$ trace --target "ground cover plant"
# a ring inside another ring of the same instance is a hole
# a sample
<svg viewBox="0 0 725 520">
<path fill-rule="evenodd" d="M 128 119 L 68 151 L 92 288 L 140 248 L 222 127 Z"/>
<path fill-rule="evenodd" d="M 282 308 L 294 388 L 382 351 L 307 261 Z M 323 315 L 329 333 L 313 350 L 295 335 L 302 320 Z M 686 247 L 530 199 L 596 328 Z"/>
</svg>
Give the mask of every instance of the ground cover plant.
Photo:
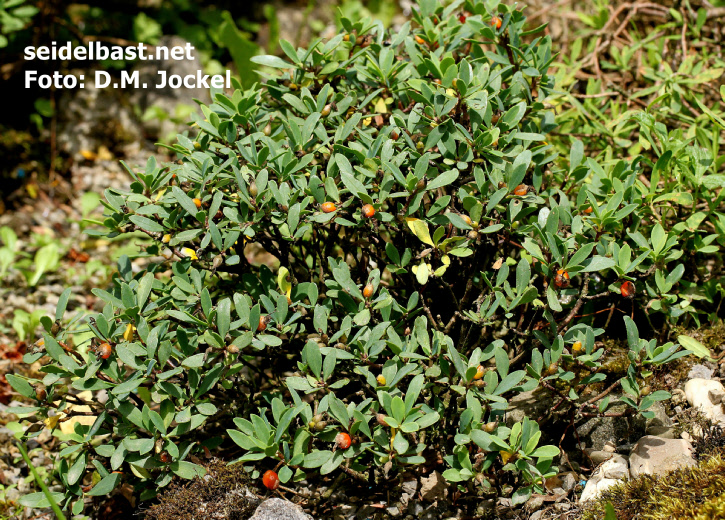
<svg viewBox="0 0 725 520">
<path fill-rule="evenodd" d="M 531 28 L 520 8 L 496 2 L 455 2 L 447 6 L 428 0 L 420 2 L 410 22 L 392 34 L 376 21 L 343 19 L 343 33 L 300 50 L 283 41 L 284 57 L 258 56 L 264 82 L 229 95 L 218 91 L 194 122 L 200 133 L 194 140 L 183 136 L 169 148 L 179 159 L 166 165 L 150 159 L 144 172 L 133 171 L 132 191 L 106 190 L 104 233 L 111 238 L 138 231 L 149 237 L 138 256 L 150 260 L 140 272 L 123 256 L 111 287 L 93 290 L 106 306 L 86 321 L 64 319 L 69 292 L 63 294 L 55 316 L 42 320 L 46 333 L 24 358 L 29 363 L 44 359 L 43 380 L 6 376 L 13 389 L 37 404 L 25 411 L 52 428 L 78 414 L 96 418 L 64 435 L 58 474 L 66 490 L 55 498 L 77 515 L 83 510 L 83 496 L 105 495 L 125 481 L 148 500 L 176 476 L 189 479 L 204 472 L 199 460 L 214 453 L 243 466 L 252 480 L 270 489 L 340 473 L 378 487 L 398 480 L 402 474 L 437 468 L 461 493 L 511 495 L 515 506 L 544 491 L 544 480 L 558 472 L 562 443 L 577 420 L 591 416 L 652 414 L 651 405 L 671 395 L 655 386 L 653 373 L 684 355 L 711 356 L 709 350 L 688 335 L 668 339 L 671 325 L 686 320 L 698 324 L 716 317 L 721 280 L 703 267 L 719 260 L 722 160 L 718 159 L 719 116 L 710 107 L 714 96 L 667 82 L 658 110 L 626 111 L 606 129 L 608 139 L 633 148 L 632 159 L 619 159 L 609 150 L 597 156 L 580 140 L 550 142 L 566 126 L 578 125 L 577 115 L 554 113 L 563 93 L 551 73 L 557 51 L 542 27 Z M 541 416 L 506 422 L 510 397 L 539 388 L 555 398 L 553 432 L 540 431 Z M 702 116 L 692 133 L 661 122 L 686 103 Z M 243 249 L 255 242 L 275 257 L 272 267 L 250 263 Z M 608 352 L 602 339 L 622 338 L 619 369 L 602 368 Z M 615 393 L 628 408 L 614 413 L 607 408 Z M 91 331 L 93 340 L 73 347 L 72 336 Z M 681 75 L 700 74 L 697 64 L 686 62 Z M 105 389 L 106 402 L 84 397 Z M 636 127 L 639 140 L 623 143 Z M 706 85 L 712 71 L 692 83 Z"/>
</svg>

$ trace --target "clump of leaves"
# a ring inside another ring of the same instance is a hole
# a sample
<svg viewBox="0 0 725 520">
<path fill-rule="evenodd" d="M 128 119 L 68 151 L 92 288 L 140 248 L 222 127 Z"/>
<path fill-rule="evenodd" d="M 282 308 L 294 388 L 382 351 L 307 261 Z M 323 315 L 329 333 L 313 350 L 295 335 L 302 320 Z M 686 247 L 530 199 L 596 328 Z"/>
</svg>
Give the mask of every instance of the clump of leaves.
<svg viewBox="0 0 725 520">
<path fill-rule="evenodd" d="M 686 272 L 679 243 L 681 217 L 666 211 L 672 205 L 640 181 L 645 167 L 640 158 L 599 162 L 584 156 L 583 143 L 573 140 L 565 172 L 554 166 L 557 155 L 545 138 L 558 125 L 548 100 L 553 91 L 551 40 L 538 28 L 528 31 L 522 10 L 493 1 L 470 0 L 443 6 L 434 0 L 422 0 L 411 21 L 392 34 L 377 21 L 342 19 L 343 33 L 302 50 L 281 42 L 286 58 L 258 56 L 265 82 L 229 95 L 217 90 L 194 123 L 200 132 L 195 141 L 180 135 L 171 149 L 179 161 L 161 166 L 152 157 L 142 173 L 129 169 L 134 181 L 129 192 L 106 189 L 104 231 L 110 238 L 137 230 L 150 238 L 139 258 L 156 258 L 138 273 L 124 256 L 111 288 L 93 290 L 106 305 L 83 325 L 76 320 L 58 327 L 45 317 L 43 341 L 24 357 L 28 363 L 44 359 L 43 380 L 7 379 L 20 394 L 38 401 L 27 413 L 60 412 L 55 422 L 72 420 L 79 404 L 90 407 L 93 424 L 72 423 L 58 472 L 66 491 L 64 506 L 82 507 L 82 494 L 104 494 L 120 483 L 120 470 L 149 499 L 176 477 L 191 478 L 205 473 L 192 457 L 207 450 L 229 455 L 255 479 L 272 468 L 286 485 L 340 471 L 371 486 L 438 465 L 460 491 L 510 493 L 515 506 L 544 491 L 543 480 L 556 474 L 557 447 L 544 444 L 536 418 L 505 422 L 511 396 L 538 388 L 553 398 L 566 423 L 606 413 L 614 394 L 630 413 L 653 417 L 650 407 L 670 394 L 646 388 L 653 369 L 690 353 L 694 345 L 643 339 L 633 318 L 625 316 L 626 360 L 620 371 L 602 372 L 602 342 L 612 317 L 596 321 L 603 311 L 642 309 L 671 321 L 695 310 L 679 287 Z M 276 259 L 268 265 L 255 263 L 244 252 L 252 241 Z M 93 338 L 75 351 L 67 339 L 78 332 Z M 63 293 L 55 317 L 62 320 L 69 293 Z M 89 396 L 102 389 L 109 397 L 102 403 Z M 335 441 L 342 432 L 351 438 L 342 445 Z M 38 399 L 37 384 L 48 393 Z"/>
</svg>

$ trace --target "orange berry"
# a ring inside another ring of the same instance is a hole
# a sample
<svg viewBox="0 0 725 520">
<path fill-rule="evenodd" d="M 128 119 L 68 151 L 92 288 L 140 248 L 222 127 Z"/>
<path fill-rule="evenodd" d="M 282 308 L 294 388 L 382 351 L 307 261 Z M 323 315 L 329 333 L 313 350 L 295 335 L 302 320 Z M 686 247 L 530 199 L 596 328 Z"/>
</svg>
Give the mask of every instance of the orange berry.
<svg viewBox="0 0 725 520">
<path fill-rule="evenodd" d="M 567 271 L 562 269 L 558 269 L 556 275 L 554 279 L 554 283 L 557 288 L 565 288 L 569 285 L 570 281 L 570 277 Z"/>
<path fill-rule="evenodd" d="M 271 470 L 267 470 L 263 476 L 263 485 L 270 490 L 274 490 L 278 488 L 280 483 L 278 475 L 275 471 Z"/>
<path fill-rule="evenodd" d="M 477 368 L 477 371 L 473 378 L 475 380 L 479 380 L 484 377 L 485 372 L 485 368 L 481 365 L 480 364 Z"/>
<path fill-rule="evenodd" d="M 332 202 L 326 202 L 321 205 L 321 210 L 325 213 L 331 213 L 337 210 L 336 205 Z"/>
<path fill-rule="evenodd" d="M 577 341 L 573 343 L 572 347 L 572 351 L 576 352 L 580 352 L 583 348 L 581 341 Z"/>
<path fill-rule="evenodd" d="M 375 214 L 375 210 L 372 204 L 365 204 L 362 208 L 362 214 L 366 219 L 372 218 Z"/>
<path fill-rule="evenodd" d="M 527 194 L 528 192 L 528 186 L 524 184 L 519 184 L 514 190 L 514 195 L 519 196 L 523 196 Z"/>
<path fill-rule="evenodd" d="M 502 25 L 502 21 L 499 17 L 495 16 L 490 20 L 490 25 L 496 29 L 496 30 L 500 29 Z"/>
<path fill-rule="evenodd" d="M 268 316 L 260 316 L 258 325 L 257 330 L 257 332 L 261 332 L 265 330 L 270 319 Z"/>
<path fill-rule="evenodd" d="M 339 432 L 335 438 L 335 442 L 340 449 L 346 449 L 350 447 L 351 443 L 351 439 L 350 435 L 344 432 Z"/>
<path fill-rule="evenodd" d="M 98 355 L 103 359 L 108 359 L 111 355 L 113 350 L 111 345 L 109 343 L 103 342 L 98 348 Z"/>
<path fill-rule="evenodd" d="M 397 140 L 399 137 L 400 136 L 398 131 L 394 130 L 393 130 L 390 135 L 393 140 Z"/>
<path fill-rule="evenodd" d="M 172 460 L 172 458 L 168 452 L 164 451 L 160 454 L 160 461 L 166 464 L 171 462 Z"/>
<path fill-rule="evenodd" d="M 364 287 L 363 292 L 363 296 L 367 299 L 368 299 L 373 295 L 374 289 L 374 288 L 372 284 L 368 284 Z"/>
<path fill-rule="evenodd" d="M 585 209 L 584 208 L 584 213 L 587 214 L 591 214 L 593 212 L 593 208 L 594 207 L 590 206 Z"/>
<path fill-rule="evenodd" d="M 425 44 L 425 40 L 419 36 L 417 34 L 415 37 L 415 40 L 418 44 L 423 45 Z"/>
<path fill-rule="evenodd" d="M 193 202 L 197 208 L 200 208 L 202 204 L 202 202 L 199 198 L 195 198 L 194 197 Z"/>
<path fill-rule="evenodd" d="M 46 387 L 41 384 L 35 386 L 35 389 L 36 399 L 40 401 L 45 401 L 47 397 L 47 392 L 45 388 Z"/>
<path fill-rule="evenodd" d="M 620 287 L 620 292 L 623 297 L 630 299 L 634 297 L 636 290 L 635 285 L 630 281 L 624 281 Z"/>
</svg>

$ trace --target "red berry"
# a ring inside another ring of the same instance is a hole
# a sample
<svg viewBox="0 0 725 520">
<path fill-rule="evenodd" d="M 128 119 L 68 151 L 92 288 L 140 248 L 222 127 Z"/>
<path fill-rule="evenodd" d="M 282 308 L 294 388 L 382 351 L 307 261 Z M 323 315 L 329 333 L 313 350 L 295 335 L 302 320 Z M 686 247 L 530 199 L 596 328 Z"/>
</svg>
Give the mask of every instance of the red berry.
<svg viewBox="0 0 725 520">
<path fill-rule="evenodd" d="M 372 204 L 367 204 L 362 207 L 362 214 L 366 219 L 372 218 L 375 214 L 375 210 Z"/>
<path fill-rule="evenodd" d="M 280 483 L 278 475 L 275 471 L 271 470 L 267 470 L 263 476 L 263 485 L 270 490 L 274 490 L 278 488 Z"/>
<path fill-rule="evenodd" d="M 344 432 L 341 432 L 336 435 L 335 441 L 337 445 L 340 449 L 346 449 L 350 447 L 351 443 L 351 439 L 350 435 Z"/>
<path fill-rule="evenodd" d="M 460 14 L 458 18 L 460 23 L 462 23 L 462 24 L 466 22 L 466 16 L 464 14 Z"/>
<path fill-rule="evenodd" d="M 519 184 L 515 189 L 513 193 L 517 196 L 525 196 L 528 192 L 528 187 L 524 184 Z"/>
<path fill-rule="evenodd" d="M 110 344 L 103 342 L 98 348 L 98 355 L 103 359 L 108 359 L 111 355 L 113 350 Z"/>
<path fill-rule="evenodd" d="M 502 25 L 502 21 L 499 17 L 495 16 L 490 20 L 490 25 L 494 27 L 496 30 L 500 29 Z"/>
<path fill-rule="evenodd" d="M 636 291 L 635 286 L 631 281 L 624 281 L 620 287 L 620 292 L 623 297 L 630 299 L 634 297 Z"/>
<path fill-rule="evenodd" d="M 334 203 L 332 202 L 326 202 L 321 205 L 321 210 L 325 213 L 329 213 L 333 212 L 337 209 Z"/>
<path fill-rule="evenodd" d="M 556 274 L 554 279 L 554 283 L 557 288 L 565 288 L 570 284 L 570 278 L 569 273 L 562 269 L 559 269 Z"/>
<path fill-rule="evenodd" d="M 475 380 L 480 380 L 485 374 L 485 369 L 486 368 L 481 365 L 477 366 L 477 371 L 473 378 Z"/>
<path fill-rule="evenodd" d="M 372 284 L 368 284 L 364 287 L 363 292 L 363 296 L 367 299 L 368 299 L 373 295 L 374 289 Z"/>
<path fill-rule="evenodd" d="M 270 320 L 270 316 L 260 316 L 258 325 L 257 330 L 257 332 L 262 332 L 266 329 L 267 325 Z"/>
</svg>

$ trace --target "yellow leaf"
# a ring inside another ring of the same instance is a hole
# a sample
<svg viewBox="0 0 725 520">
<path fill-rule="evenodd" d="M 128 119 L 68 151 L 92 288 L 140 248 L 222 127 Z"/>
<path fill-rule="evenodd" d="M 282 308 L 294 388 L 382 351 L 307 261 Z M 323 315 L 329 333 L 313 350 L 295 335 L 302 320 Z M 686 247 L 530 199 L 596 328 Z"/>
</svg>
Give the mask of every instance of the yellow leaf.
<svg viewBox="0 0 725 520">
<path fill-rule="evenodd" d="M 415 236 L 420 239 L 424 243 L 429 245 L 434 246 L 433 242 L 430 235 L 427 223 L 419 219 L 406 217 L 407 224 Z"/>
<path fill-rule="evenodd" d="M 98 149 L 97 158 L 100 160 L 112 160 L 114 157 L 107 147 L 101 145 Z"/>
<path fill-rule="evenodd" d="M 163 195 L 165 193 L 166 189 L 164 189 L 166 188 L 162 189 L 158 192 L 156 197 L 155 198 L 156 201 L 160 200 L 160 199 Z"/>
<path fill-rule="evenodd" d="M 56 416 L 49 417 L 44 420 L 45 425 L 48 429 L 52 429 L 51 430 L 55 428 L 58 422 L 61 417 L 60 415 L 54 415 Z"/>
<path fill-rule="evenodd" d="M 90 150 L 82 150 L 78 153 L 85 159 L 91 161 L 97 159 L 97 154 L 94 152 Z"/>
<path fill-rule="evenodd" d="M 428 280 L 430 272 L 428 264 L 421 262 L 416 271 L 416 276 L 417 280 L 421 285 L 425 285 Z"/>
<path fill-rule="evenodd" d="M 183 248 L 182 251 L 186 256 L 191 258 L 193 260 L 198 260 L 196 253 L 193 249 L 189 248 Z"/>
<path fill-rule="evenodd" d="M 289 272 L 286 267 L 280 267 L 277 280 L 280 290 L 289 298 L 291 294 L 292 285 L 287 279 Z"/>
<path fill-rule="evenodd" d="M 388 112 L 387 107 L 387 106 L 384 99 L 379 97 L 375 103 L 374 110 L 377 113 L 384 114 Z"/>
<path fill-rule="evenodd" d="M 504 464 L 508 463 L 508 461 L 512 458 L 514 454 L 512 452 L 506 451 L 501 451 L 500 454 L 502 460 Z"/>
<path fill-rule="evenodd" d="M 135 327 L 130 323 L 129 323 L 126 328 L 125 333 L 124 331 L 123 337 L 127 342 L 131 342 L 133 340 Z"/>
</svg>

